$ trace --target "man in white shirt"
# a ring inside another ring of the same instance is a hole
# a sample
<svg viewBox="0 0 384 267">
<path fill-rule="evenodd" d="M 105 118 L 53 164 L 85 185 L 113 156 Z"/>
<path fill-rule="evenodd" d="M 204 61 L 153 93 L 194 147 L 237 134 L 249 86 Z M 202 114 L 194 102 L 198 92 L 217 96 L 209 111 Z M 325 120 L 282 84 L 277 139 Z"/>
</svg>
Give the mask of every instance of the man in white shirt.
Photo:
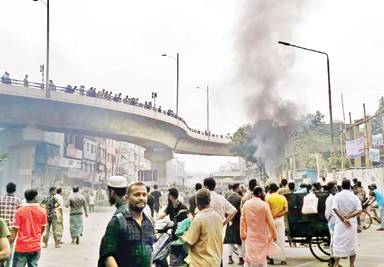
<svg viewBox="0 0 384 267">
<path fill-rule="evenodd" d="M 94 212 L 95 200 L 95 198 L 92 194 L 89 198 L 89 203 L 90 207 L 89 210 L 90 214 L 92 212 Z"/>
<path fill-rule="evenodd" d="M 333 247 L 332 251 L 335 258 L 335 267 L 339 267 L 339 259 L 342 257 L 350 257 L 350 266 L 354 266 L 355 258 L 356 260 L 357 237 L 357 220 L 356 216 L 359 216 L 362 210 L 360 199 L 350 190 L 350 180 L 342 180 L 342 191 L 334 196 L 332 208 L 336 214 L 336 221 L 334 233 L 333 243 Z"/>
<path fill-rule="evenodd" d="M 237 212 L 237 209 L 228 201 L 222 196 L 214 192 L 216 185 L 214 178 L 210 177 L 211 178 L 206 178 L 204 181 L 204 188 L 209 190 L 211 194 L 211 197 L 210 206 L 215 212 L 219 214 L 223 222 L 223 226 L 226 226 L 235 216 Z M 228 217 L 226 219 L 225 216 L 227 213 Z"/>
</svg>

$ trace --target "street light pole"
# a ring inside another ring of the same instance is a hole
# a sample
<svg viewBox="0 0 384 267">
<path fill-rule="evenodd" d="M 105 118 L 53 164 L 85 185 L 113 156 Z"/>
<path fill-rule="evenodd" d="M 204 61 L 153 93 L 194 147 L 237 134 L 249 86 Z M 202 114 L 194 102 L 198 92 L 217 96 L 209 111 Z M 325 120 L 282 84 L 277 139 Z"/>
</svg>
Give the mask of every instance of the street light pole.
<svg viewBox="0 0 384 267">
<path fill-rule="evenodd" d="M 207 128 L 208 136 L 210 136 L 209 125 L 209 88 L 208 85 L 206 90 L 204 88 L 198 87 L 196 88 L 199 89 L 206 91 L 207 94 Z"/>
<path fill-rule="evenodd" d="M 178 119 L 178 114 L 179 98 L 179 53 L 177 53 L 177 63 L 176 61 L 177 65 L 177 88 L 176 103 L 176 116 Z"/>
<path fill-rule="evenodd" d="M 333 125 L 332 106 L 331 92 L 330 73 L 329 57 L 327 53 L 316 50 L 310 49 L 304 47 L 298 46 L 285 42 L 280 41 L 277 43 L 284 45 L 294 47 L 305 50 L 318 53 L 323 54 L 326 56 L 327 60 L 327 64 L 328 80 L 328 88 L 329 108 L 330 118 L 331 136 L 331 155 L 333 155 L 334 142 Z"/>
<path fill-rule="evenodd" d="M 176 61 L 177 65 L 177 84 L 176 101 L 176 116 L 178 119 L 178 113 L 179 97 L 179 53 L 177 53 L 177 55 L 176 59 L 171 56 L 166 54 L 162 54 L 162 56 L 167 56 L 171 58 Z"/>
<path fill-rule="evenodd" d="M 46 81 L 45 82 L 46 98 L 50 98 L 50 89 L 48 88 L 49 78 L 49 12 L 49 0 L 45 0 L 48 2 L 44 2 L 43 0 L 39 0 L 42 2 L 46 5 L 47 11 L 47 35 L 46 46 L 46 64 L 45 69 L 46 75 L 45 76 Z M 32 0 L 35 1 L 40 1 L 38 0 Z"/>
</svg>

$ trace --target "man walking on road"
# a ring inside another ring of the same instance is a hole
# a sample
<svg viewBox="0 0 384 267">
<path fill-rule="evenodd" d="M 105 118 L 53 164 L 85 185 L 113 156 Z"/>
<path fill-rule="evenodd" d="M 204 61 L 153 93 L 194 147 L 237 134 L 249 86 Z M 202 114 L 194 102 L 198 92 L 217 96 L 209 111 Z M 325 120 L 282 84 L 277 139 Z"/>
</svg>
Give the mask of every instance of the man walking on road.
<svg viewBox="0 0 384 267">
<path fill-rule="evenodd" d="M 332 207 L 335 212 L 337 216 L 336 221 L 334 232 L 333 249 L 333 255 L 335 258 L 335 267 L 339 267 L 339 259 L 343 257 L 350 257 L 350 266 L 353 267 L 356 258 L 357 238 L 357 221 L 356 217 L 360 214 L 362 210 L 361 203 L 358 197 L 354 193 L 350 191 L 350 180 L 342 180 L 342 191 L 334 196 L 333 203 Z"/>
<path fill-rule="evenodd" d="M 26 204 L 15 212 L 15 219 L 13 223 L 11 242 L 12 242 L 16 239 L 15 251 L 13 259 L 13 267 L 23 267 L 27 265 L 30 267 L 36 267 L 41 253 L 41 238 L 47 223 L 47 211 L 37 203 L 37 190 L 33 189 L 30 189 L 25 191 Z"/>
<path fill-rule="evenodd" d="M 43 242 L 44 244 L 43 248 L 47 248 L 49 239 L 50 229 L 52 229 L 53 236 L 55 243 L 55 248 L 60 248 L 60 246 L 58 242 L 57 233 L 56 226 L 57 228 L 57 223 L 56 208 L 57 208 L 59 204 L 57 202 L 55 197 L 54 196 L 56 193 L 56 189 L 55 187 L 51 187 L 49 191 L 49 195 L 46 200 L 46 207 L 48 215 L 48 224 L 46 225 L 45 234 L 43 238 Z"/>
<path fill-rule="evenodd" d="M 188 259 L 191 267 L 198 267 L 202 266 L 211 267 L 219 267 L 221 262 L 223 247 L 223 225 L 221 217 L 210 207 L 210 198 L 211 192 L 206 189 L 202 189 L 197 192 L 197 206 L 199 210 L 192 222 L 190 227 L 183 238 L 184 241 L 190 246 Z"/>
<path fill-rule="evenodd" d="M 254 188 L 253 193 L 254 197 L 246 202 L 241 210 L 240 233 L 241 237 L 245 242 L 245 267 L 257 266 L 258 267 L 267 267 L 267 256 L 275 255 L 280 253 L 279 247 L 275 244 L 271 244 L 272 238 L 275 242 L 277 239 L 277 232 L 276 228 L 269 205 L 263 201 L 265 197 L 265 193 L 263 188 L 259 186 Z"/>
<path fill-rule="evenodd" d="M 154 198 L 154 210 L 156 213 L 156 215 L 158 215 L 160 208 L 160 199 L 162 195 L 160 191 L 158 189 L 158 185 L 155 184 L 154 187 L 154 192 L 153 190 L 151 194 Z"/>
<path fill-rule="evenodd" d="M 63 232 L 63 211 L 62 209 L 64 204 L 62 195 L 62 189 L 60 188 L 59 187 L 56 191 L 56 195 L 54 196 L 58 205 L 56 209 L 56 219 L 57 217 L 56 223 L 56 227 L 57 243 L 59 244 L 63 244 L 62 240 Z"/>
<path fill-rule="evenodd" d="M 11 226 L 12 226 L 16 210 L 21 207 L 21 203 L 22 203 L 20 199 L 14 196 L 14 194 L 16 191 L 16 186 L 14 183 L 10 182 L 6 186 L 7 195 L 1 197 L 0 200 L 0 218 L 2 218 L 5 222 L 8 228 L 11 230 Z M 13 252 L 14 248 L 15 247 L 11 246 L 11 252 L 9 260 L 6 261 L 5 266 L 8 267 L 10 266 L 11 260 L 13 256 Z"/>
<path fill-rule="evenodd" d="M 94 212 L 95 200 L 96 199 L 93 195 L 92 193 L 91 196 L 89 198 L 89 213 Z"/>
<path fill-rule="evenodd" d="M 279 255 L 271 257 L 270 264 L 274 264 L 274 260 L 280 260 L 282 266 L 287 264 L 286 260 L 285 251 L 285 226 L 284 217 L 288 210 L 288 204 L 286 198 L 282 196 L 277 193 L 279 188 L 277 184 L 273 183 L 270 186 L 271 195 L 265 200 L 269 204 L 273 218 L 274 218 L 277 230 L 277 243 L 280 248 L 281 252 Z"/>
<path fill-rule="evenodd" d="M 154 228 L 150 219 L 145 215 L 143 211 L 146 206 L 147 198 L 147 190 L 145 184 L 137 182 L 130 185 L 127 192 L 128 206 L 123 212 L 113 216 L 108 225 L 105 234 L 102 239 L 100 247 L 100 251 L 98 265 L 100 267 L 123 267 L 127 266 L 134 267 L 151 267 L 152 263 L 152 246 L 154 242 Z"/>
<path fill-rule="evenodd" d="M 79 189 L 79 187 L 73 187 L 73 194 L 69 196 L 65 205 L 67 208 L 70 207 L 70 231 L 73 245 L 76 240 L 76 244 L 79 244 L 79 238 L 82 234 L 83 228 L 83 208 L 84 210 L 85 215 L 86 219 L 88 217 L 86 205 L 86 200 L 84 196 L 80 194 Z"/>
</svg>

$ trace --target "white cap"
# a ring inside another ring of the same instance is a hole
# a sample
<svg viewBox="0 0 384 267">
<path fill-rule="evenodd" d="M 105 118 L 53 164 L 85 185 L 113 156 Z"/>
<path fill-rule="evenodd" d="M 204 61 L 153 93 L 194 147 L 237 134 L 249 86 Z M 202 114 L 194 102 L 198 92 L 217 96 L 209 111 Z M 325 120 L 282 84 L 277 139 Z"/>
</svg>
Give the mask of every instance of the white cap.
<svg viewBox="0 0 384 267">
<path fill-rule="evenodd" d="M 125 177 L 119 176 L 111 176 L 108 180 L 108 186 L 115 188 L 126 188 L 128 185 L 127 179 Z"/>
</svg>

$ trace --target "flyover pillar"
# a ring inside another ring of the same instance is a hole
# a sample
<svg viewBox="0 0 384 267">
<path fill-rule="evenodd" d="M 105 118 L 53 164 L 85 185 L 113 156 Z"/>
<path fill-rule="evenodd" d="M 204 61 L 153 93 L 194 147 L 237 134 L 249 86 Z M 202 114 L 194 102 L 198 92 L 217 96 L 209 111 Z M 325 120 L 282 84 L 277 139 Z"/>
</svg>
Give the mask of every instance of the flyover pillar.
<svg viewBox="0 0 384 267">
<path fill-rule="evenodd" d="M 25 190 L 34 187 L 33 180 L 33 173 L 35 169 L 35 153 L 36 145 L 41 139 L 41 130 L 35 128 L 25 127 L 27 128 L 6 129 L 0 132 L 0 147 L 1 145 L 0 153 L 8 153 L 9 159 L 5 162 L 0 164 L 0 189 L 1 195 L 5 195 L 5 187 L 7 183 L 11 182 L 15 183 L 17 187 L 16 192 L 16 196 L 23 198 Z"/>
<path fill-rule="evenodd" d="M 162 149 L 160 150 L 146 150 L 145 153 L 145 158 L 151 161 L 151 169 L 157 171 L 157 184 L 162 186 L 167 184 L 168 180 L 167 166 L 167 162 L 171 160 L 173 157 L 173 150 L 169 149 Z"/>
</svg>

